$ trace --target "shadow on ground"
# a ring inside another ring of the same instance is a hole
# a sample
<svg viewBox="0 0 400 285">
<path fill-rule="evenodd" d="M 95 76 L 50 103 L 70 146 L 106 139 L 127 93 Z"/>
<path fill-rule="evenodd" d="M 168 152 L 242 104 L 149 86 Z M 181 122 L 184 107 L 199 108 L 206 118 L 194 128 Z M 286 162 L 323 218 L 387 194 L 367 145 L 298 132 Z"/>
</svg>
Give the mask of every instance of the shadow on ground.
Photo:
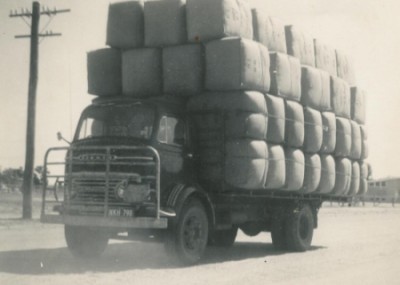
<svg viewBox="0 0 400 285">
<path fill-rule="evenodd" d="M 177 267 L 172 265 L 161 244 L 157 244 L 133 242 L 127 243 L 119 243 L 109 245 L 102 257 L 95 260 L 82 260 L 74 258 L 66 248 L 39 249 L 29 250 L 7 251 L 0 252 L 0 272 L 16 274 L 42 275 L 55 274 L 68 274 L 90 272 L 116 272 L 139 269 L 163 269 Z M 274 250 L 272 244 L 264 243 L 238 242 L 231 248 L 221 248 L 209 247 L 206 252 L 201 264 L 219 263 L 271 256 L 285 254 L 284 252 Z M 314 247 L 313 250 L 320 249 L 322 247 Z"/>
</svg>

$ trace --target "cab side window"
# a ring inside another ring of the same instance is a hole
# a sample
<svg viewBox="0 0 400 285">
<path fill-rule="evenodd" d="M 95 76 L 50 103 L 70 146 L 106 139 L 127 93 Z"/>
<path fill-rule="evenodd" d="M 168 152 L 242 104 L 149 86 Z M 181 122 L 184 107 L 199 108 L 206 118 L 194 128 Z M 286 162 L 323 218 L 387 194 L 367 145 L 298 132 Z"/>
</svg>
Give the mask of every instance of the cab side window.
<svg viewBox="0 0 400 285">
<path fill-rule="evenodd" d="M 173 117 L 163 116 L 160 121 L 160 124 L 158 133 L 157 137 L 159 142 L 161 143 L 173 145 L 178 145 L 182 146 L 184 143 L 184 124 L 178 119 Z"/>
</svg>

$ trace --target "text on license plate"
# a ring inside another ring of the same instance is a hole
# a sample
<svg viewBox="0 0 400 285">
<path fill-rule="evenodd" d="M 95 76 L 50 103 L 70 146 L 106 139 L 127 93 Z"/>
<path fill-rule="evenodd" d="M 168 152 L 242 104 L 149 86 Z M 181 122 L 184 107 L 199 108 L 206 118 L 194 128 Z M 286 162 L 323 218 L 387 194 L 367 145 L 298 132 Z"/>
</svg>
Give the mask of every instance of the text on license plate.
<svg viewBox="0 0 400 285">
<path fill-rule="evenodd" d="M 111 208 L 113 209 L 108 209 L 108 216 L 128 217 L 133 217 L 133 211 L 132 209 L 116 208 Z"/>
</svg>

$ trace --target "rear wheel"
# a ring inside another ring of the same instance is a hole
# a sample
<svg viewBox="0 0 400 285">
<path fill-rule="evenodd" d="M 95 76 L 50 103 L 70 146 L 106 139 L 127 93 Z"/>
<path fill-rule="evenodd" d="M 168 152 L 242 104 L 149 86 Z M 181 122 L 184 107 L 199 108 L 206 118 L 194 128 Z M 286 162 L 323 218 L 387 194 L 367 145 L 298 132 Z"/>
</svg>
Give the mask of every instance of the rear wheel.
<svg viewBox="0 0 400 285">
<path fill-rule="evenodd" d="M 165 245 L 168 254 L 172 256 L 176 262 L 185 265 L 192 265 L 199 261 L 203 255 L 207 244 L 208 234 L 208 220 L 206 212 L 201 202 L 197 199 L 189 199 L 183 207 L 176 222 L 171 225 Z"/>
<path fill-rule="evenodd" d="M 231 247 L 234 243 L 237 235 L 238 229 L 237 227 L 233 227 L 233 228 L 225 230 L 223 230 L 213 231 L 210 235 L 208 240 L 208 244 L 212 246 L 225 247 Z"/>
<path fill-rule="evenodd" d="M 77 257 L 82 258 L 89 259 L 99 257 L 104 251 L 107 246 L 109 238 L 109 233 L 98 229 L 74 226 L 65 225 L 65 237 L 67 245 L 72 254 Z"/>
<path fill-rule="evenodd" d="M 288 249 L 294 251 L 302 252 L 310 249 L 313 235 L 314 225 L 314 219 L 312 211 L 309 205 L 305 204 L 306 205 L 300 205 L 296 207 L 289 207 L 290 210 L 287 214 L 285 226 L 285 230 L 287 246 Z"/>
</svg>

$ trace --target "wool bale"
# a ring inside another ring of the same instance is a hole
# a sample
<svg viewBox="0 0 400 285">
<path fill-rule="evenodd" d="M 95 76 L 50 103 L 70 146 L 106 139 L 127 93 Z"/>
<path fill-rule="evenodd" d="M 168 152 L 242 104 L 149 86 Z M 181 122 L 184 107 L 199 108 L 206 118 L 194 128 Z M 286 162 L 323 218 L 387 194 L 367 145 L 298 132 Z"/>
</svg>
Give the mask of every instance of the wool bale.
<svg viewBox="0 0 400 285">
<path fill-rule="evenodd" d="M 106 48 L 89 52 L 87 55 L 87 63 L 88 93 L 95 95 L 101 96 L 116 95 L 120 95 L 122 90 L 121 67 L 121 52 L 116 49 Z"/>
<path fill-rule="evenodd" d="M 253 26 L 253 30 L 254 40 L 261 43 L 267 47 L 270 52 L 276 52 L 287 53 L 285 33 L 285 28 L 283 23 L 278 19 L 267 15 L 261 11 L 257 9 L 252 9 Z"/>
<path fill-rule="evenodd" d="M 315 64 L 316 68 L 321 69 L 327 72 L 331 75 L 333 76 L 337 76 L 337 72 L 336 53 L 335 49 L 334 49 L 317 39 L 314 39 L 315 57 Z"/>
<path fill-rule="evenodd" d="M 350 155 L 352 143 L 352 138 L 351 125 L 350 120 L 342 118 L 336 118 L 336 139 L 335 156 L 340 157 L 347 157 Z"/>
<path fill-rule="evenodd" d="M 162 94 L 162 81 L 161 58 L 161 49 L 145 48 L 141 49 L 127 50 L 122 52 L 122 84 L 123 94 L 129 96 L 141 97 L 156 96 Z"/>
<path fill-rule="evenodd" d="M 204 93 L 198 96 L 191 97 L 187 105 L 187 111 L 190 112 L 213 111 L 223 111 L 240 112 L 257 113 L 268 114 L 269 105 L 267 110 L 267 103 L 263 94 L 255 91 L 234 91 L 230 92 L 210 92 Z"/>
<path fill-rule="evenodd" d="M 359 190 L 358 195 L 365 195 L 368 191 L 368 179 L 370 171 L 369 168 L 370 168 L 368 163 L 364 161 L 361 161 L 360 164 L 360 186 Z"/>
<path fill-rule="evenodd" d="M 317 69 L 312 67 L 306 66 L 302 66 L 301 79 L 301 101 L 303 105 L 322 111 L 326 111 L 331 110 L 330 85 L 330 78 L 329 74 L 325 71 Z"/>
<path fill-rule="evenodd" d="M 361 131 L 360 127 L 356 122 L 351 120 L 351 150 L 350 155 L 349 157 L 354 160 L 358 160 L 361 158 L 362 148 L 362 142 Z"/>
<path fill-rule="evenodd" d="M 351 101 L 350 88 L 346 81 L 337 77 L 331 76 L 331 105 L 333 110 L 337 116 L 346 118 L 350 119 L 351 115 Z"/>
<path fill-rule="evenodd" d="M 267 189 L 271 189 L 275 190 L 284 187 L 286 178 L 286 170 L 285 155 L 282 146 L 278 145 L 268 145 L 268 160 L 269 164 L 268 168 L 267 177 L 264 188 Z"/>
<path fill-rule="evenodd" d="M 303 185 L 304 180 L 305 166 L 305 160 L 303 152 L 300 149 L 288 148 L 285 151 L 285 157 L 286 165 L 285 163 L 286 171 L 286 179 L 284 189 L 290 191 L 297 191 L 301 189 Z"/>
<path fill-rule="evenodd" d="M 329 154 L 334 152 L 336 145 L 336 117 L 334 113 L 330 112 L 322 112 L 321 115 L 322 115 L 323 133 L 323 139 L 321 148 L 320 152 L 325 154 Z"/>
<path fill-rule="evenodd" d="M 368 132 L 366 126 L 362 125 L 360 125 L 361 137 L 361 159 L 364 160 L 368 158 L 369 154 L 368 136 Z"/>
<path fill-rule="evenodd" d="M 142 47 L 144 43 L 144 20 L 143 1 L 128 1 L 130 2 L 125 2 L 110 4 L 108 12 L 106 39 L 106 44 L 112 47 L 124 49 Z"/>
<path fill-rule="evenodd" d="M 207 140 L 214 140 L 212 141 L 220 140 L 224 137 L 225 139 L 238 138 L 249 138 L 259 140 L 265 140 L 266 138 L 268 123 L 268 117 L 263 114 L 258 114 L 243 112 L 226 112 L 223 116 L 218 112 L 208 112 L 204 113 L 198 113 L 191 115 L 193 122 L 194 120 L 196 133 L 194 134 L 196 138 L 202 141 Z"/>
<path fill-rule="evenodd" d="M 308 65 L 314 67 L 315 65 L 315 60 L 314 45 L 313 38 L 296 27 L 291 25 L 285 27 L 285 34 L 286 38 L 287 50 L 288 54 L 298 58 L 303 65 Z"/>
<path fill-rule="evenodd" d="M 268 152 L 266 143 L 264 141 L 248 140 L 234 140 L 224 143 L 226 145 L 215 148 L 204 148 L 199 150 L 197 154 L 200 162 L 199 167 L 199 174 L 201 179 L 217 183 L 226 183 L 232 187 L 244 189 L 262 189 L 264 186 L 268 169 Z"/>
<path fill-rule="evenodd" d="M 194 44 L 193 45 L 171 46 L 162 49 L 163 87 L 164 93 L 177 95 L 190 95 L 197 94 L 203 91 L 204 87 L 204 55 L 202 46 Z"/>
<path fill-rule="evenodd" d="M 279 96 L 291 100 L 300 101 L 301 91 L 301 66 L 299 61 L 297 58 L 281 53 L 270 53 L 270 73 L 271 79 L 270 94 Z"/>
<path fill-rule="evenodd" d="M 305 153 L 305 170 L 304 181 L 302 189 L 302 193 L 310 193 L 316 191 L 320 183 L 321 177 L 321 160 L 319 154 L 309 154 Z"/>
<path fill-rule="evenodd" d="M 323 136 L 323 130 L 322 117 L 320 112 L 308 107 L 304 107 L 304 141 L 303 148 L 304 152 L 314 153 L 319 152 L 322 146 Z"/>
<path fill-rule="evenodd" d="M 336 171 L 335 186 L 332 192 L 334 194 L 338 196 L 345 195 L 349 192 L 351 184 L 351 178 L 352 164 L 350 160 L 345 158 L 337 158 L 336 161 Z"/>
<path fill-rule="evenodd" d="M 293 101 L 286 101 L 285 108 L 285 112 L 286 116 L 285 121 L 285 144 L 290 147 L 299 147 L 303 146 L 304 140 L 304 113 L 302 105 L 300 103 Z"/>
<path fill-rule="evenodd" d="M 348 193 L 348 195 L 354 196 L 359 192 L 360 186 L 361 176 L 360 170 L 360 166 L 358 162 L 352 162 L 352 167 L 351 180 L 350 189 Z"/>
<path fill-rule="evenodd" d="M 321 160 L 321 176 L 320 183 L 318 189 L 318 193 L 324 194 L 328 194 L 331 193 L 335 186 L 336 174 L 335 165 L 335 161 L 333 157 L 334 156 L 324 154 L 320 156 Z"/>
<path fill-rule="evenodd" d="M 148 47 L 155 47 L 171 45 L 179 45 L 185 43 L 187 38 L 186 25 L 186 15 L 185 0 L 173 0 L 163 1 L 159 0 L 157 1 L 146 1 L 144 5 L 145 39 L 145 45 Z"/>
<path fill-rule="evenodd" d="M 338 77 L 343 79 L 351 86 L 355 86 L 356 84 L 356 79 L 354 67 L 352 60 L 344 53 L 336 49 L 337 74 Z"/>
<path fill-rule="evenodd" d="M 368 142 L 367 140 L 363 140 L 362 143 L 361 159 L 363 159 L 363 160 L 368 158 L 369 154 L 369 147 Z"/>
<path fill-rule="evenodd" d="M 271 95 L 267 94 L 265 98 L 268 110 L 268 121 L 267 138 L 267 142 L 274 143 L 278 144 L 283 142 L 285 138 L 285 104 L 284 99 Z"/>
<path fill-rule="evenodd" d="M 236 36 L 249 39 L 253 39 L 253 31 L 251 10 L 247 0 L 187 0 L 186 8 L 187 28 L 188 38 L 190 42 L 205 42 L 211 40 L 225 37 Z"/>
<path fill-rule="evenodd" d="M 366 96 L 364 91 L 357 87 L 351 87 L 351 119 L 355 121 L 360 124 L 365 124 L 366 112 Z"/>
<path fill-rule="evenodd" d="M 256 42 L 239 38 L 226 38 L 213 41 L 206 44 L 206 89 L 214 91 L 249 90 L 256 90 L 262 92 L 268 92 L 270 85 L 270 75 L 269 71 L 270 63 L 268 51 L 266 47 Z"/>
</svg>

